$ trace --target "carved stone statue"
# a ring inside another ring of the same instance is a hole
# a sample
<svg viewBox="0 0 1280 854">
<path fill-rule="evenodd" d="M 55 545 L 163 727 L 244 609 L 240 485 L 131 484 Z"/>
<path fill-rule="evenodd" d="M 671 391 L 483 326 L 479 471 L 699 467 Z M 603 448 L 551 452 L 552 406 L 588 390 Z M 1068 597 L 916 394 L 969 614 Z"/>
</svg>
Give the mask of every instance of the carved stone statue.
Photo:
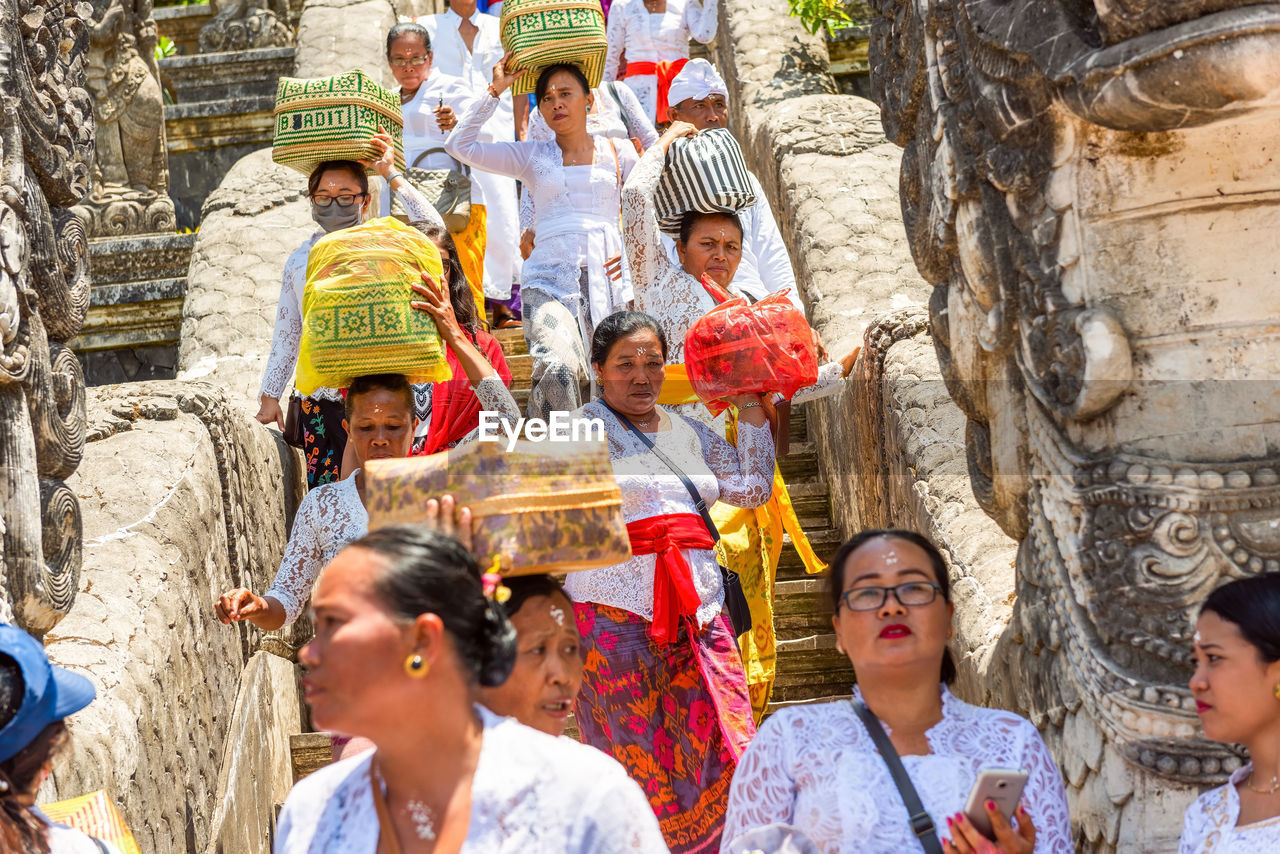
<svg viewBox="0 0 1280 854">
<path fill-rule="evenodd" d="M 168 196 L 168 175 L 162 91 L 153 51 L 157 38 L 151 0 L 92 0 L 93 14 L 87 75 L 96 121 L 96 152 L 88 201 L 76 211 L 87 219 L 92 237 L 175 231 L 176 223 L 174 204 Z"/>
<path fill-rule="evenodd" d="M 1280 569 L 1280 311 L 1275 236 L 1280 230 L 1280 61 L 1280 6 L 1238 0 L 873 0 L 872 82 L 888 136 L 904 147 L 901 182 L 903 216 L 918 268 L 936 288 L 930 305 L 935 342 L 948 389 L 969 420 L 967 447 L 974 490 L 984 509 L 1020 544 L 1015 624 L 1009 629 L 1019 694 L 1008 699 L 1041 726 L 1064 766 L 1078 833 L 1089 851 L 1173 851 L 1182 807 L 1201 787 L 1218 783 L 1242 761 L 1234 750 L 1200 740 L 1195 705 L 1187 689 L 1192 626 L 1207 592 L 1233 577 Z"/>
<path fill-rule="evenodd" d="M 199 35 L 199 48 L 202 53 L 289 46 L 294 43 L 293 31 L 289 24 L 290 9 L 287 0 L 267 0 L 261 5 L 253 0 L 213 0 L 212 6 L 216 13 L 213 19 L 202 28 Z"/>
<path fill-rule="evenodd" d="M 49 630 L 70 607 L 76 593 L 81 551 L 80 511 L 76 497 L 64 482 L 80 463 L 84 440 L 85 390 L 79 362 L 64 343 L 78 333 L 89 304 L 87 239 L 83 222 L 69 210 L 86 192 L 92 155 L 93 112 L 84 84 L 89 32 L 77 9 L 57 0 L 0 0 L 0 543 L 0 619 L 14 620 L 36 635 Z"/>
</svg>

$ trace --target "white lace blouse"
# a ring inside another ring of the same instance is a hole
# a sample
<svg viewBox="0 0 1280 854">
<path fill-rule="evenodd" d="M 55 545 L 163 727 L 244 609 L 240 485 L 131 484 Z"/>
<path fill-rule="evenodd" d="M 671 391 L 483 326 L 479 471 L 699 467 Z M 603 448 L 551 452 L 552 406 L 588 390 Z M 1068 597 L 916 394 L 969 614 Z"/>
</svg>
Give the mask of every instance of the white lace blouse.
<svg viewBox="0 0 1280 854">
<path fill-rule="evenodd" d="M 665 13 L 650 14 L 641 0 L 618 0 L 611 8 L 607 24 L 607 49 L 604 81 L 620 80 L 622 57 L 624 53 L 628 62 L 669 62 L 689 57 L 688 43 L 691 38 L 703 44 L 709 43 L 715 36 L 718 25 L 718 0 L 667 0 Z M 648 116 L 653 117 L 656 111 L 657 88 L 656 75 L 629 75 L 625 82 L 636 94 Z"/>
<path fill-rule="evenodd" d="M 749 830 L 777 822 L 790 824 L 808 836 L 824 854 L 899 854 L 923 850 L 908 823 L 908 812 L 884 762 L 847 699 L 780 710 L 762 726 L 738 765 L 731 789 L 722 846 Z M 1060 771 L 1032 723 L 1010 712 L 973 706 L 956 698 L 942 685 L 943 718 L 926 733 L 932 753 L 902 757 L 902 761 L 941 838 L 947 838 L 946 818 L 962 810 L 979 771 L 989 767 L 1024 769 L 1030 774 L 1022 799 L 1037 828 L 1036 854 L 1070 854 L 1073 849 L 1065 791 Z"/>
<path fill-rule="evenodd" d="M 318 230 L 290 255 L 285 264 L 271 346 L 260 390 L 260 396 L 268 396 L 279 400 L 286 391 L 293 376 L 299 352 L 303 326 L 302 308 L 309 252 L 316 241 L 325 236 L 324 230 Z M 411 222 L 429 222 L 443 227 L 444 223 L 436 209 L 414 188 L 406 183 L 397 195 Z M 335 401 L 342 400 L 337 389 L 319 388 L 310 397 Z"/>
<path fill-rule="evenodd" d="M 482 745 L 471 788 L 470 820 L 462 854 L 607 854 L 661 854 L 667 851 L 657 821 L 642 790 L 613 758 L 596 749 L 542 733 L 476 706 L 484 725 Z M 317 770 L 294 786 L 280 812 L 275 854 L 376 854 L 380 828 L 372 796 L 370 767 L 373 750 Z"/>
<path fill-rule="evenodd" d="M 1231 774 L 1227 784 L 1202 794 L 1186 812 L 1179 847 L 1179 854 L 1257 854 L 1280 851 L 1280 816 L 1239 827 L 1240 802 L 1237 787 L 1252 772 L 1252 765 L 1248 764 Z"/>
<path fill-rule="evenodd" d="M 265 595 L 277 599 L 285 610 L 285 625 L 291 624 L 301 615 L 321 570 L 343 547 L 364 535 L 368 528 L 368 515 L 357 490 L 355 472 L 345 479 L 317 487 L 309 492 L 299 505 L 279 569 L 271 586 Z M 504 421 L 514 424 L 520 417 L 519 408 L 499 376 L 485 377 L 474 390 L 484 411 L 497 412 Z M 463 437 L 459 444 L 476 441 L 478 427 Z"/>
<path fill-rule="evenodd" d="M 595 137 L 595 162 L 589 170 L 563 166 L 563 155 L 556 141 L 526 142 L 481 142 L 478 133 L 499 102 L 489 95 L 465 115 L 449 136 L 445 147 L 452 156 L 477 168 L 518 179 L 532 197 L 535 208 L 536 247 L 523 265 L 522 290 L 538 289 L 558 299 L 577 317 L 580 290 L 578 273 L 583 266 L 588 270 L 593 326 L 610 314 L 610 307 L 627 303 L 633 298 L 627 277 L 613 281 L 603 272 L 606 259 L 622 254 L 622 240 L 618 226 L 622 185 L 638 159 L 632 145 L 620 144 L 605 137 Z M 571 192 L 589 205 L 575 207 L 571 200 Z"/>
<path fill-rule="evenodd" d="M 717 499 L 738 507 L 761 507 L 771 497 L 774 454 L 771 430 L 741 423 L 738 449 L 706 425 L 667 410 L 671 423 L 670 429 L 647 434 L 657 447 L 685 472 L 709 508 Z M 655 516 L 697 512 L 695 504 L 679 478 L 599 401 L 592 401 L 577 411 L 585 418 L 600 418 L 605 425 L 614 473 L 622 494 L 624 520 L 628 523 Z M 653 617 L 653 588 L 656 554 L 634 556 L 623 563 L 606 568 L 569 573 L 564 589 L 574 601 L 598 603 L 627 610 L 650 621 Z M 701 601 L 696 617 L 703 627 L 720 612 L 723 601 L 722 581 L 713 550 L 682 549 Z"/>
<path fill-rule="evenodd" d="M 682 363 L 685 336 L 691 324 L 715 306 L 715 301 L 701 284 L 670 258 L 662 243 L 654 199 L 657 184 L 665 164 L 665 156 L 660 147 L 654 146 L 641 159 L 623 190 L 623 229 L 633 283 L 636 309 L 651 314 L 662 326 L 668 341 L 668 363 Z M 819 366 L 818 378 L 814 384 L 798 391 L 790 400 L 795 404 L 836 393 L 843 389 L 843 368 L 838 362 L 828 362 Z"/>
</svg>

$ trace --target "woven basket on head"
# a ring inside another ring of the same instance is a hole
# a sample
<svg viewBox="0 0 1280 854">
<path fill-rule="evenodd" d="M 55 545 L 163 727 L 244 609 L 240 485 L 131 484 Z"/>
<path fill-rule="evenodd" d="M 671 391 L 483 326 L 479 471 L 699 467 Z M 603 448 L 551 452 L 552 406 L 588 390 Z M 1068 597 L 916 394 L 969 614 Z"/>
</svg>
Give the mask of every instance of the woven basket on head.
<svg viewBox="0 0 1280 854">
<path fill-rule="evenodd" d="M 534 91 L 539 70 L 558 63 L 575 64 L 583 71 L 593 89 L 602 82 L 607 48 L 605 20 L 598 0 L 505 0 L 500 19 L 500 32 L 504 49 L 513 55 L 514 70 L 529 69 L 530 73 L 521 76 L 512 86 L 513 95 L 525 95 Z"/>
<path fill-rule="evenodd" d="M 382 153 L 371 137 L 381 128 L 390 135 L 394 143 L 396 168 L 402 172 L 405 167 L 402 137 L 403 120 L 398 95 L 381 86 L 361 71 L 353 70 L 333 77 L 310 79 L 280 78 L 274 110 L 275 122 L 272 156 L 275 162 L 298 170 L 309 176 L 319 163 L 330 160 L 375 160 Z"/>
</svg>

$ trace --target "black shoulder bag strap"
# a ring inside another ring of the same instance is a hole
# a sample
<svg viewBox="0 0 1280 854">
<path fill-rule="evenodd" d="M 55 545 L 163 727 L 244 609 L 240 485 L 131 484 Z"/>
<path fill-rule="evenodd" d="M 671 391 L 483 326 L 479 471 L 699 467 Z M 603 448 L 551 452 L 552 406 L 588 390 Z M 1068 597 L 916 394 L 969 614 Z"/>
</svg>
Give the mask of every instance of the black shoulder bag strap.
<svg viewBox="0 0 1280 854">
<path fill-rule="evenodd" d="M 690 479 L 627 417 L 601 399 L 601 403 L 612 413 L 618 421 L 630 431 L 666 466 L 679 478 L 688 492 L 710 535 L 717 544 L 720 540 L 720 535 L 704 500 Z M 736 636 L 752 629 L 753 623 L 748 604 L 738 574 L 721 563 L 720 567 L 724 590 L 725 604 Z"/>
<path fill-rule="evenodd" d="M 887 767 L 909 813 L 909 825 L 927 854 L 944 854 L 938 838 L 933 820 L 925 809 L 913 784 L 897 752 L 879 721 L 866 705 L 859 700 L 850 698 L 851 705 L 866 728 Z"/>
</svg>

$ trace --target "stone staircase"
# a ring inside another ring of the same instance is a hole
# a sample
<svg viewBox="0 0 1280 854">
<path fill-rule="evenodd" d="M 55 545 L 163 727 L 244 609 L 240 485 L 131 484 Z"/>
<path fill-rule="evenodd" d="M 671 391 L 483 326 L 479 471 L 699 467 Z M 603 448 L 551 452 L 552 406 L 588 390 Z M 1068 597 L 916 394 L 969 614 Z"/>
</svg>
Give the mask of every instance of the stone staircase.
<svg viewBox="0 0 1280 854">
<path fill-rule="evenodd" d="M 847 694 L 854 678 L 847 658 L 836 649 L 831 620 L 831 608 L 823 575 L 809 576 L 787 536 L 779 563 L 775 593 L 775 621 L 778 659 L 776 679 L 768 714 L 788 705 L 822 701 Z M 811 439 L 803 404 L 792 410 L 789 454 L 779 462 L 795 511 L 818 556 L 826 560 L 843 540 L 832 524 L 828 487 L 821 476 L 815 443 Z M 523 412 L 529 396 L 532 363 L 520 328 L 493 331 L 502 347 L 512 374 L 512 393 Z M 332 761 L 327 734 L 303 733 L 291 737 L 294 781 Z M 576 724 L 571 720 L 566 735 L 576 738 Z"/>
</svg>

